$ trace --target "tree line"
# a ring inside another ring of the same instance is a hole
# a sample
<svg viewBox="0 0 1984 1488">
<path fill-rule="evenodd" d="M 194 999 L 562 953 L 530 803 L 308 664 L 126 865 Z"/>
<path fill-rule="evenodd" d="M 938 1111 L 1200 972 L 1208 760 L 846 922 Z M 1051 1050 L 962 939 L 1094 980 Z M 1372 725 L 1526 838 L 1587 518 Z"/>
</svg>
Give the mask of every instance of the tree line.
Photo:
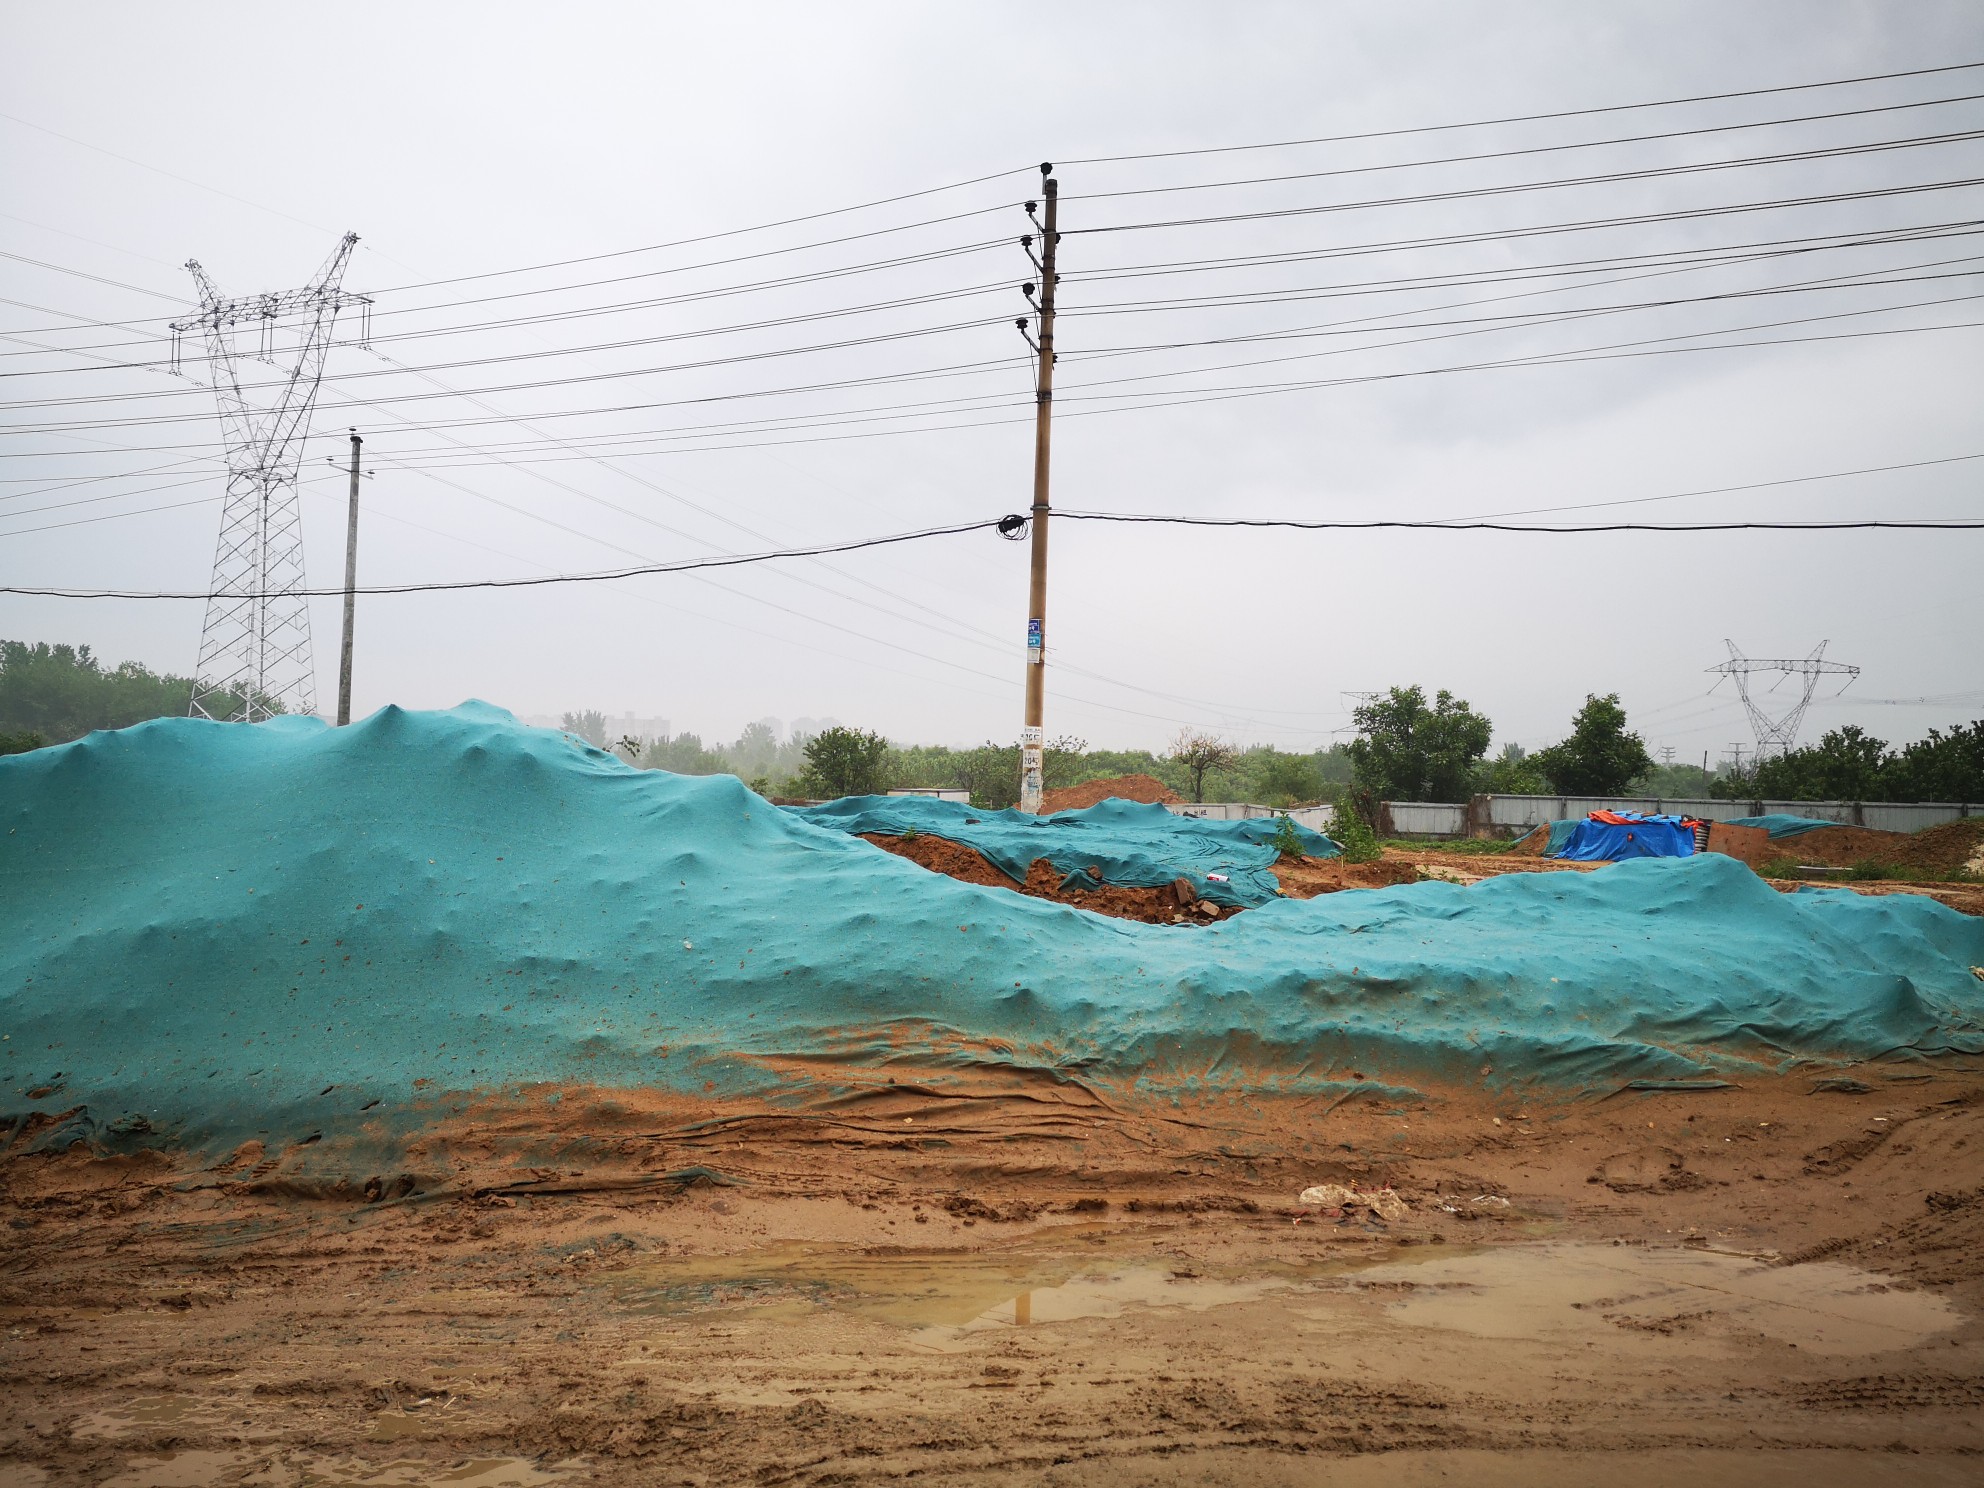
<svg viewBox="0 0 1984 1488">
<path fill-rule="evenodd" d="M 122 728 L 157 717 L 187 716 L 195 687 L 193 678 L 153 672 L 136 661 L 106 667 L 88 646 L 0 640 L 0 754 L 18 753 L 79 738 L 93 730 Z M 212 700 L 212 711 L 224 714 L 239 710 L 240 698 L 230 692 Z M 280 701 L 264 699 L 270 711 L 282 712 Z"/>
<path fill-rule="evenodd" d="M 1719 781 L 1717 794 L 1732 799 L 1783 800 L 1836 800 L 1874 802 L 1977 802 L 1984 799 L 1984 720 L 1943 730 L 1931 729 L 1925 738 L 1894 749 L 1853 724 L 1826 732 L 1816 744 L 1751 763 Z"/>
<path fill-rule="evenodd" d="M 1491 758 L 1492 722 L 1463 698 L 1413 685 L 1366 697 L 1354 711 L 1351 739 L 1309 752 L 1237 744 L 1206 731 L 1186 729 L 1164 751 L 1095 749 L 1072 735 L 1050 740 L 1044 752 L 1046 786 L 1057 789 L 1128 774 L 1148 774 L 1189 800 L 1242 800 L 1286 808 L 1344 795 L 1363 801 L 1463 801 L 1477 793 L 1692 797 L 1704 792 L 1703 770 L 1691 765 L 1658 765 L 1630 724 L 1618 694 L 1588 695 L 1560 742 L 1533 752 L 1509 743 Z M 966 747 L 897 744 L 874 731 L 840 726 L 782 736 L 764 721 L 748 725 L 735 740 L 706 742 L 693 731 L 656 739 L 607 739 L 605 715 L 587 710 L 563 715 L 564 730 L 643 766 L 685 774 L 734 774 L 767 796 L 821 798 L 909 787 L 966 789 L 977 807 L 997 809 L 1017 804 L 1020 746 L 993 741 Z M 1817 743 L 1737 769 L 1719 768 L 1706 783 L 1709 795 L 1727 799 L 1907 801 L 1984 801 L 1984 721 L 1974 721 L 1895 748 L 1852 725 L 1827 732 Z M 186 715 L 195 684 L 189 677 L 154 673 L 135 661 L 108 667 L 86 646 L 0 640 L 0 753 L 18 752 L 157 717 Z"/>
</svg>

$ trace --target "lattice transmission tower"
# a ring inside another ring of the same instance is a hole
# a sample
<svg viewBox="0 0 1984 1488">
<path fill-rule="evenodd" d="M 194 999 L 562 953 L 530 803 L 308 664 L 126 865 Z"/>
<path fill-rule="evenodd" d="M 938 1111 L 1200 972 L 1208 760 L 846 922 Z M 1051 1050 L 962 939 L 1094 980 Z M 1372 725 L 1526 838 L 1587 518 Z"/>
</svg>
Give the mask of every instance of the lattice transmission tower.
<svg viewBox="0 0 1984 1488">
<path fill-rule="evenodd" d="M 305 584 L 298 469 L 337 316 L 349 306 L 361 310 L 360 342 L 368 339 L 370 299 L 339 287 L 358 236 L 347 233 L 308 287 L 225 299 L 196 259 L 186 264 L 199 286 L 200 312 L 173 324 L 173 366 L 177 370 L 183 333 L 203 331 L 227 449 L 227 486 L 190 711 L 191 716 L 255 722 L 280 712 L 307 713 L 315 710 L 315 682 Z M 243 383 L 243 359 L 273 368 L 273 378 Z M 252 336 L 252 350 L 239 344 Z"/>
<path fill-rule="evenodd" d="M 1730 639 L 1725 641 L 1731 659 L 1707 670 L 1733 678 L 1756 737 L 1756 761 L 1791 750 L 1802 719 L 1812 701 L 1821 676 L 1842 673 L 1847 679 L 1841 691 L 1860 673 L 1858 667 L 1821 659 L 1828 641 L 1822 641 L 1808 658 L 1788 660 L 1769 660 L 1744 657 Z M 1769 690 L 1773 691 L 1794 676 L 1802 679 L 1802 695 L 1788 710 L 1773 718 L 1751 695 L 1750 678 L 1757 673 L 1778 673 L 1778 679 Z"/>
</svg>

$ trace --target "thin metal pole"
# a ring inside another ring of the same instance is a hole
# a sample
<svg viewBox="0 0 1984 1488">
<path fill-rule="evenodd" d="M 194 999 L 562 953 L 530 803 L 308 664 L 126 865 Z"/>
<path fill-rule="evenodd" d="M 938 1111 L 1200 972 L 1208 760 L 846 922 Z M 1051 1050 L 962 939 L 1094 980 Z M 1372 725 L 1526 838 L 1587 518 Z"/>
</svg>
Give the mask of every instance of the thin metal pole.
<svg viewBox="0 0 1984 1488">
<path fill-rule="evenodd" d="M 356 552 L 358 536 L 361 438 L 354 429 L 350 432 L 349 509 L 343 607 L 343 622 L 337 718 L 337 725 L 344 726 L 350 723 L 357 564 Z"/>
<path fill-rule="evenodd" d="M 1046 615 L 1050 455 L 1056 286 L 1058 183 L 1050 174 L 1051 166 L 1043 164 L 1045 208 L 1040 305 L 1039 365 L 1036 398 L 1036 433 L 1032 507 L 1027 668 L 1019 809 L 1031 815 L 1040 812 L 1043 791 L 1045 619 Z"/>
</svg>

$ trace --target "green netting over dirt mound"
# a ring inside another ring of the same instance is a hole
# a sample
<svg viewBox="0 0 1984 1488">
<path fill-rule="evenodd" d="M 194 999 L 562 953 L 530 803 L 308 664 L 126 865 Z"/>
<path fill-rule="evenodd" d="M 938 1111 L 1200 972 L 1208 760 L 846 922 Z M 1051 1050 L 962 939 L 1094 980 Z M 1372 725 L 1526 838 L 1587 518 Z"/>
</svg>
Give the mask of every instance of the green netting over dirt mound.
<svg viewBox="0 0 1984 1488">
<path fill-rule="evenodd" d="M 1324 1088 L 1354 1069 L 1390 1081 L 1496 1078 L 1572 1090 L 1613 1090 L 1621 1081 L 1984 1045 L 1984 925 L 1916 896 L 1776 892 L 1720 855 L 1624 863 L 1592 874 L 1540 874 L 1279 900 L 1210 928 L 1151 927 L 947 879 L 768 805 L 734 780 L 638 771 L 480 704 L 432 714 L 389 709 L 345 730 L 302 719 L 252 726 L 165 719 L 0 762 L 0 1115 L 69 1115 L 39 1140 L 218 1145 L 242 1138 L 403 1130 L 439 1094 L 553 1084 L 732 1092 L 804 1088 L 784 1054 L 828 1062 L 998 1063 L 1143 1088 Z"/>
<path fill-rule="evenodd" d="M 1031 862 L 1043 858 L 1090 889 L 1102 883 L 1153 888 L 1187 877 L 1199 896 L 1227 906 L 1252 907 L 1271 902 L 1281 891 L 1270 867 L 1280 855 L 1271 843 L 1280 825 L 1277 819 L 1211 821 L 1177 815 L 1162 806 L 1111 799 L 1087 808 L 1038 817 L 1014 811 L 980 811 L 963 804 L 920 797 L 860 796 L 791 811 L 808 822 L 849 833 L 900 836 L 915 833 L 941 837 L 973 848 L 1016 881 L 1024 882 Z M 1307 856 L 1336 857 L 1340 850 L 1329 838 L 1292 822 L 1290 828 Z"/>
</svg>

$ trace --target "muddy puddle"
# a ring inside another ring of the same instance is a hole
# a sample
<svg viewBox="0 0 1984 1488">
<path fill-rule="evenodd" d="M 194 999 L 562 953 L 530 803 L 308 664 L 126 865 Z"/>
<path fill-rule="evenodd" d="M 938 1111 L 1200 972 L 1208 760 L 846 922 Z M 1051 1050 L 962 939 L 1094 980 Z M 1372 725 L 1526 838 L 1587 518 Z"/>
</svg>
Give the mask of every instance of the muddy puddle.
<svg viewBox="0 0 1984 1488">
<path fill-rule="evenodd" d="M 1337 1261 L 1225 1271 L 1154 1251 L 1147 1240 L 1098 1232 L 1056 1236 L 1052 1244 L 969 1252 L 781 1246 L 745 1254 L 653 1262 L 617 1274 L 606 1282 L 620 1307 L 640 1314 L 687 1315 L 745 1306 L 772 1317 L 828 1309 L 912 1330 L 918 1343 L 941 1348 L 987 1330 L 1116 1317 L 1133 1307 L 1211 1308 L 1235 1304 L 1346 1272 L 1359 1262 Z"/>
<path fill-rule="evenodd" d="M 1614 1337 L 1623 1331 L 1728 1346 L 1759 1337 L 1823 1355 L 1866 1355 L 1914 1347 L 1960 1325 L 1964 1315 L 1939 1295 L 1901 1286 L 1871 1273 L 1824 1261 L 1786 1267 L 1764 1259 L 1706 1250 L 1545 1243 L 1457 1254 L 1410 1266 L 1382 1265 L 1363 1272 L 1359 1284 L 1370 1288 L 1398 1282 L 1404 1289 L 1385 1308 L 1388 1320 L 1408 1326 L 1447 1329 L 1490 1338 L 1538 1338 L 1553 1334 L 1583 1333 Z"/>
<path fill-rule="evenodd" d="M 1153 1249 L 1131 1237 L 1091 1234 L 990 1252 L 855 1249 L 790 1245 L 745 1254 L 651 1262 L 604 1279 L 618 1309 L 682 1318 L 746 1308 L 767 1319 L 830 1310 L 908 1329 L 923 1347 L 959 1347 L 981 1332 L 1110 1319 L 1137 1308 L 1214 1309 L 1283 1294 L 1311 1320 L 1463 1333 L 1485 1338 L 1542 1339 L 1579 1334 L 1620 1346 L 1665 1338 L 1725 1349 L 1768 1341 L 1824 1355 L 1865 1355 L 1910 1348 L 1958 1327 L 1964 1315 L 1942 1297 L 1827 1261 L 1791 1266 L 1728 1252 L 1548 1242 L 1475 1248 L 1425 1246 L 1307 1263 L 1225 1269 Z"/>
</svg>

